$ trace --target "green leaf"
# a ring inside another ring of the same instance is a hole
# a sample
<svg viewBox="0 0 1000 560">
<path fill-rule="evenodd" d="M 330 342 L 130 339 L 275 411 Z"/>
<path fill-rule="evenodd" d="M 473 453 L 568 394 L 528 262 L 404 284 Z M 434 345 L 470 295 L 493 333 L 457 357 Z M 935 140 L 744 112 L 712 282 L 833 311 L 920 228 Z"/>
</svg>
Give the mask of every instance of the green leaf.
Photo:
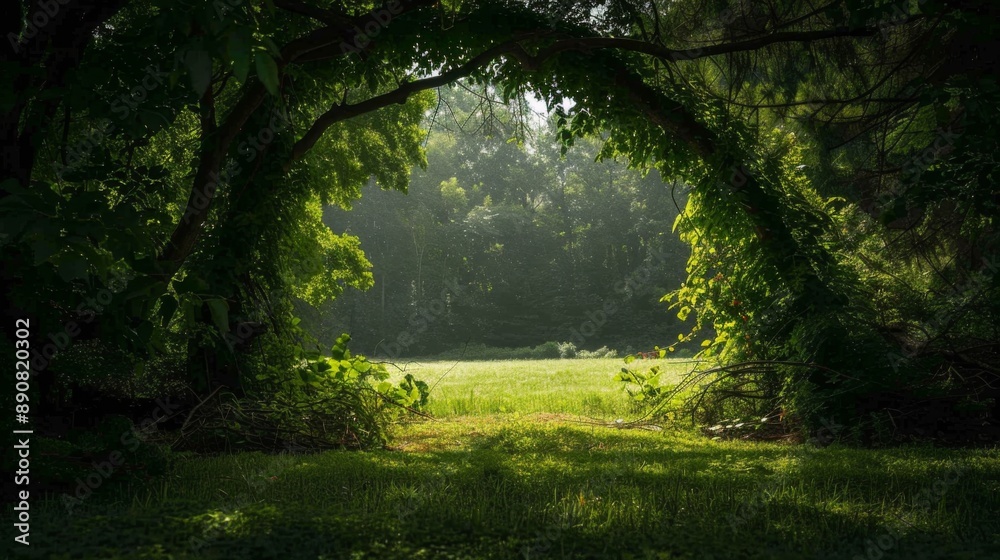
<svg viewBox="0 0 1000 560">
<path fill-rule="evenodd" d="M 181 302 L 181 309 L 184 319 L 185 327 L 189 329 L 194 328 L 197 324 L 195 304 L 188 298 L 184 298 Z"/>
<path fill-rule="evenodd" d="M 257 75 L 268 91 L 273 95 L 279 95 L 279 83 L 278 68 L 273 58 L 267 52 L 259 51 L 255 53 L 254 59 Z"/>
<path fill-rule="evenodd" d="M 80 278 L 86 280 L 89 275 L 88 272 L 90 265 L 84 257 L 78 253 L 71 251 L 62 251 L 57 259 L 56 266 L 59 273 L 59 277 L 68 282 Z"/>
<path fill-rule="evenodd" d="M 41 238 L 31 243 L 31 247 L 34 257 L 34 265 L 37 266 L 49 260 L 52 256 L 58 252 L 60 248 L 57 244 L 53 243 L 46 238 Z"/>
<path fill-rule="evenodd" d="M 126 292 L 123 299 L 128 300 L 138 297 L 146 296 L 152 292 L 154 288 L 159 289 L 159 285 L 164 282 L 153 276 L 140 276 L 135 278 L 128 283 L 128 292 Z"/>
<path fill-rule="evenodd" d="M 251 49 L 249 28 L 238 28 L 229 35 L 227 48 L 229 56 L 233 63 L 233 71 L 236 78 L 241 82 L 245 82 L 249 72 L 252 52 Z"/>
<path fill-rule="evenodd" d="M 192 293 L 196 294 L 206 292 L 209 288 L 208 283 L 199 277 L 189 274 L 182 281 L 173 283 L 175 291 L 179 294 Z"/>
<path fill-rule="evenodd" d="M 205 302 L 209 309 L 213 321 L 219 330 L 224 333 L 229 332 L 228 313 L 229 309 L 228 304 L 224 299 L 219 298 L 217 299 L 208 299 Z"/>
<path fill-rule="evenodd" d="M 30 193 L 26 188 L 20 186 L 19 180 L 11 178 L 13 179 L 8 179 L 0 183 L 0 188 L 10 194 L 19 196 L 22 195 Z"/>
<path fill-rule="evenodd" d="M 147 321 L 143 321 L 135 329 L 137 337 L 142 344 L 148 344 L 152 337 L 154 330 L 154 325 Z"/>
<path fill-rule="evenodd" d="M 34 217 L 31 213 L 23 211 L 17 211 L 13 213 L 4 215 L 0 221 L 0 236 L 9 236 L 13 238 L 19 236 L 25 229 L 28 224 Z M 13 199 L 11 202 L 16 202 L 16 197 L 9 196 L 4 199 L 0 200 L 0 206 L 3 206 L 8 200 Z"/>
<path fill-rule="evenodd" d="M 264 34 L 261 38 L 261 42 L 266 49 L 274 56 L 280 58 L 281 48 L 269 37 Z"/>
<path fill-rule="evenodd" d="M 160 298 L 160 306 L 159 310 L 161 319 L 161 326 L 167 326 L 178 308 L 178 300 L 168 293 Z"/>
<path fill-rule="evenodd" d="M 168 350 L 164 343 L 163 339 L 163 335 L 164 331 L 161 329 L 154 329 L 149 339 L 149 345 L 156 351 L 162 353 L 167 353 Z"/>
<path fill-rule="evenodd" d="M 146 256 L 144 257 L 135 259 L 130 262 L 131 268 L 137 272 L 148 275 L 156 274 L 157 270 L 157 264 L 155 258 L 151 256 Z M 128 256 L 127 259 L 132 256 Z"/>
<path fill-rule="evenodd" d="M 672 226 L 672 232 L 675 233 L 677 229 L 683 218 L 684 214 L 680 213 L 676 217 Z"/>
<path fill-rule="evenodd" d="M 185 56 L 185 61 L 190 73 L 192 85 L 195 91 L 199 96 L 204 95 L 211 82 L 212 72 L 212 59 L 208 52 L 200 49 L 193 49 L 188 51 Z"/>
</svg>

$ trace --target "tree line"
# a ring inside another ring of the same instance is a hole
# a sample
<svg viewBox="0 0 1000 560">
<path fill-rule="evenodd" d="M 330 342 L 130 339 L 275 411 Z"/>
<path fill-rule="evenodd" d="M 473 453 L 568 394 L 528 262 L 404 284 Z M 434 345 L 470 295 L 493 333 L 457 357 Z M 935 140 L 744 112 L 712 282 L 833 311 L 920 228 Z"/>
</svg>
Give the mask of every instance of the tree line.
<svg viewBox="0 0 1000 560">
<path fill-rule="evenodd" d="M 537 115 L 524 119 L 491 97 L 488 91 L 470 93 L 458 87 L 441 95 L 448 115 L 431 112 L 426 148 L 427 167 L 414 169 L 406 194 L 369 187 L 349 211 L 330 209 L 323 221 L 333 230 L 357 236 L 373 270 L 374 287 L 365 292 L 351 290 L 321 309 L 313 320 L 326 338 L 348 331 L 364 351 L 391 357 L 424 356 L 473 344 L 508 348 L 534 346 L 549 342 L 572 342 L 579 350 L 606 347 L 625 351 L 646 350 L 674 339 L 683 326 L 660 298 L 682 282 L 689 250 L 671 230 L 685 199 L 684 185 L 666 186 L 657 172 L 645 173 L 615 161 L 596 161 L 601 139 L 588 139 L 562 154 L 554 124 Z M 488 128 L 479 114 L 492 104 L 494 122 Z M 464 121 L 480 125 L 459 127 Z"/>
</svg>

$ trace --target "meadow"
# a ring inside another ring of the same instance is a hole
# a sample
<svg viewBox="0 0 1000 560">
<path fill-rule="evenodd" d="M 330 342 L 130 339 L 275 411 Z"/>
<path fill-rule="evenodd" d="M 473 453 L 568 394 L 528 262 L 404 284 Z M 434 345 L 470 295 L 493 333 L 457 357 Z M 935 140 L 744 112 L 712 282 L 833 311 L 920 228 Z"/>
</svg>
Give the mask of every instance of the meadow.
<svg viewBox="0 0 1000 560">
<path fill-rule="evenodd" d="M 515 413 L 544 413 L 589 416 L 606 420 L 627 415 L 630 410 L 628 397 L 611 378 L 624 364 L 621 358 L 569 359 L 433 362 L 413 362 L 396 364 L 391 370 L 396 378 L 408 373 L 426 381 L 432 388 L 432 397 L 428 404 L 428 412 L 439 418 Z M 687 371 L 691 363 L 684 361 L 660 361 L 661 366 L 677 376 Z"/>
<path fill-rule="evenodd" d="M 627 399 L 610 379 L 623 362 L 616 360 L 411 363 L 401 367 L 434 385 L 428 411 L 435 417 L 398 425 L 387 450 L 277 455 L 248 454 L 179 458 L 167 475 L 142 485 L 106 487 L 68 513 L 59 499 L 46 502 L 34 513 L 29 557 L 59 559 L 318 558 L 557 558 L 758 559 L 1000 558 L 1000 451 L 996 449 L 945 449 L 924 445 L 872 450 L 839 446 L 711 440 L 689 430 L 612 429 L 595 421 L 631 417 Z M 690 364 L 664 363 L 679 374 Z"/>
</svg>

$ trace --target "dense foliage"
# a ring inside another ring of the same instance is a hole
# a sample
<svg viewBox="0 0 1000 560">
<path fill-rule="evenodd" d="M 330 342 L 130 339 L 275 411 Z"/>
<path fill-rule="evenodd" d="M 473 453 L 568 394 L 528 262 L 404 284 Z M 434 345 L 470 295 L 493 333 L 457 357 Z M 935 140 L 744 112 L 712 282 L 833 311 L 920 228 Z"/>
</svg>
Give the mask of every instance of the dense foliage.
<svg viewBox="0 0 1000 560">
<path fill-rule="evenodd" d="M 532 0 L 341 2 L 78 1 L 48 13 L 25 1 L 4 27 L 0 188 L 3 332 L 10 351 L 17 319 L 30 318 L 35 413 L 51 418 L 81 395 L 70 348 L 90 341 L 99 352 L 124 352 L 121 386 L 132 387 L 155 364 L 168 363 L 171 380 L 205 397 L 223 386 L 234 395 L 267 395 L 267 382 L 293 386 L 311 339 L 294 318 L 296 302 L 317 305 L 376 280 L 356 238 L 333 232 L 323 223 L 323 205 L 349 206 L 372 177 L 382 189 L 406 190 L 411 166 L 426 164 L 421 121 L 434 105 L 432 90 L 461 79 L 508 102 L 532 91 L 555 112 L 556 135 L 567 153 L 581 146 L 615 158 L 691 188 L 676 227 L 691 247 L 687 281 L 671 298 L 682 319 L 692 314 L 702 330 L 678 337 L 707 336 L 705 356 L 719 361 L 721 375 L 693 377 L 705 417 L 776 409 L 813 427 L 832 416 L 872 438 L 885 426 L 915 434 L 997 432 L 998 282 L 996 268 L 997 8 L 991 1 L 967 0 L 797 2 L 642 2 L 592 0 L 565 4 Z M 574 265 L 592 276 L 601 265 L 620 267 L 592 280 L 604 285 L 648 260 L 652 246 L 620 239 L 594 260 L 613 229 L 658 228 L 672 210 L 640 175 L 624 174 L 609 185 L 559 180 L 537 185 L 533 175 L 570 170 L 539 143 L 535 156 L 495 146 L 512 167 L 496 183 L 460 170 L 427 181 L 436 204 L 415 197 L 408 226 L 417 260 L 416 291 L 393 290 L 410 305 L 429 304 L 448 265 L 475 285 L 479 304 L 528 309 L 536 298 L 563 298 L 560 314 L 598 307 L 578 295 Z M 449 264 L 426 270 L 421 263 L 434 235 L 455 235 L 464 223 L 481 263 L 458 265 L 465 249 L 429 260 Z M 567 223 L 541 230 L 568 234 L 571 239 L 536 239 L 516 231 L 559 216 Z M 516 344 L 541 343 L 554 320 L 537 319 L 540 328 Z M 619 207 L 642 199 L 662 214 Z M 595 190 L 576 211 L 573 188 Z M 482 234 L 494 227 L 508 234 L 502 246 Z M 512 279 L 509 258 L 532 273 Z M 410 318 L 405 306 L 380 313 Z"/>
</svg>

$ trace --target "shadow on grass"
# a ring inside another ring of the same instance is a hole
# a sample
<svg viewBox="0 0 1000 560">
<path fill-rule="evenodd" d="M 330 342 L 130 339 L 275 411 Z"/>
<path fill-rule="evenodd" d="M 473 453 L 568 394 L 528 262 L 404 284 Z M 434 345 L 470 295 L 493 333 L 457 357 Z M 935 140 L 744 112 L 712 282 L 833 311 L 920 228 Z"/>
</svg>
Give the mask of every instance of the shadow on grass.
<svg viewBox="0 0 1000 560">
<path fill-rule="evenodd" d="M 795 454 L 790 448 L 683 441 L 670 442 L 645 434 L 595 432 L 582 427 L 526 427 L 497 430 L 474 438 L 467 449 L 412 453 L 386 452 L 336 452 L 279 459 L 261 456 L 193 460 L 179 467 L 167 490 L 145 502 L 139 495 L 123 508 L 99 512 L 100 501 L 70 517 L 52 510 L 33 519 L 31 557 L 40 558 L 521 558 L 884 558 L 999 558 L 1000 480 L 995 452 L 943 452 L 929 448 L 877 451 L 831 448 Z M 927 508 L 912 500 L 947 475 L 952 461 L 963 461 L 963 470 Z"/>
</svg>

